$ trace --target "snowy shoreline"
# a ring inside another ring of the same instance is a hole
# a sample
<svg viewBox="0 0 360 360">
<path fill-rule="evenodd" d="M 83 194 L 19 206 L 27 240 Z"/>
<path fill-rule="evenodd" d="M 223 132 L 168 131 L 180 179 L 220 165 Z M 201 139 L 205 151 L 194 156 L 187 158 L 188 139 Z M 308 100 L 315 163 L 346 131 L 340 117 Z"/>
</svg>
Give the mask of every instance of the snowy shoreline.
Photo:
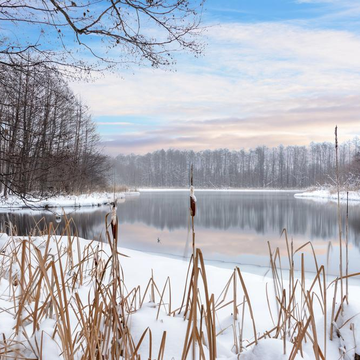
<svg viewBox="0 0 360 360">
<path fill-rule="evenodd" d="M 115 193 L 107 192 L 102 193 L 96 192 L 97 193 L 74 195 L 66 195 L 51 197 L 47 199 L 39 200 L 35 198 L 29 197 L 26 202 L 14 195 L 10 195 L 5 199 L 4 197 L 0 197 L 0 209 L 7 209 L 11 210 L 16 209 L 30 208 L 35 209 L 60 208 L 65 208 L 69 207 L 73 208 L 86 207 L 97 207 L 102 205 L 106 205 L 114 201 L 114 195 L 117 200 L 125 199 L 127 197 L 140 195 L 140 192 L 119 192 Z"/>
<path fill-rule="evenodd" d="M 65 343 L 59 330 L 66 325 L 72 340 L 82 338 L 82 346 L 76 347 L 75 359 L 81 359 L 91 337 L 80 337 L 87 328 L 81 321 L 77 311 L 81 310 L 85 318 L 91 320 L 90 314 L 96 291 L 96 273 L 102 269 L 111 255 L 110 245 L 82 239 L 55 236 L 26 238 L 18 237 L 12 238 L 0 233 L 1 269 L 3 273 L 0 284 L 0 330 L 7 342 L 7 350 L 11 352 L 12 338 L 20 341 L 27 357 L 34 357 L 36 349 L 34 343 L 42 344 L 42 360 L 67 359 L 63 356 Z M 127 326 L 135 345 L 139 342 L 147 328 L 151 328 L 151 341 L 147 337 L 138 349 L 142 358 L 148 358 L 149 345 L 156 351 L 154 359 L 166 331 L 166 340 L 164 351 L 164 359 L 181 359 L 189 321 L 184 314 L 177 311 L 170 315 L 170 309 L 179 309 L 183 295 L 189 261 L 159 256 L 119 247 L 118 252 L 127 255 L 119 257 L 127 298 L 131 299 L 132 289 L 140 289 L 143 299 L 140 306 L 133 302 L 134 308 L 129 308 Z M 246 267 L 241 267 L 242 276 L 251 302 L 258 340 L 258 345 L 250 345 L 254 340 L 254 328 L 246 305 L 245 315 L 246 320 L 243 324 L 242 341 L 239 342 L 238 326 L 241 326 L 242 308 L 241 301 L 244 295 L 241 284 L 237 284 L 238 300 L 238 320 L 234 319 L 231 299 L 233 291 L 231 287 L 222 304 L 217 301 L 235 270 L 205 264 L 209 293 L 214 294 L 217 306 L 215 316 L 217 359 L 239 360 L 263 360 L 288 359 L 295 343 L 287 337 L 286 342 L 287 354 L 284 355 L 284 340 L 269 331 L 274 325 L 268 306 L 277 317 L 274 288 L 275 284 L 270 272 L 265 275 L 257 275 L 246 272 Z M 29 282 L 29 286 L 35 286 L 25 275 L 23 280 L 19 277 L 21 273 L 20 266 L 21 250 L 23 246 L 30 246 L 25 251 L 34 247 L 39 251 L 31 253 L 32 273 L 40 270 L 49 279 L 54 268 L 61 272 L 60 263 L 62 263 L 64 277 L 62 282 L 66 288 L 66 311 L 69 320 L 64 326 L 60 312 L 49 316 L 47 311 L 38 311 L 49 307 L 55 300 L 48 296 L 50 288 L 45 281 L 37 307 L 25 302 L 26 309 L 23 315 L 16 312 L 22 295 L 18 281 Z M 345 307 L 344 314 L 339 316 L 337 321 L 341 338 L 335 336 L 333 341 L 326 341 L 326 352 L 323 344 L 324 318 L 321 305 L 314 301 L 314 323 L 308 331 L 310 337 L 315 326 L 319 340 L 319 350 L 326 354 L 326 360 L 338 360 L 341 349 L 345 349 L 348 356 L 352 359 L 360 343 L 360 332 L 352 332 L 351 328 L 360 329 L 360 305 L 356 300 L 360 295 L 359 281 L 355 278 L 349 280 L 350 305 Z M 302 342 L 303 357 L 298 354 L 294 359 L 314 359 L 313 342 Z M 145 294 L 150 279 L 159 291 L 167 289 L 166 282 L 171 278 L 171 294 L 166 293 L 166 301 L 161 300 L 161 296 L 154 289 Z M 102 284 L 108 291 L 112 289 L 110 272 L 106 271 Z M 26 322 L 20 326 L 23 336 L 16 337 L 15 332 L 19 319 L 19 315 L 27 318 Z M 329 304 L 334 288 L 330 277 L 326 282 L 329 287 L 327 293 Z M 54 263 L 53 267 L 43 268 L 41 262 L 48 257 Z M 331 304 L 327 306 L 328 317 L 325 333 L 329 335 Z M 311 284 L 314 274 L 305 274 L 307 289 Z M 288 289 L 287 272 L 284 272 L 283 289 Z M 81 278 L 77 274 L 77 268 L 83 269 Z M 205 295 L 203 289 L 199 288 L 202 299 Z M 204 349 L 208 355 L 207 344 L 204 340 Z M 270 338 L 261 338 L 267 331 Z M 237 346 L 243 347 L 240 357 Z"/>
<path fill-rule="evenodd" d="M 338 202 L 338 196 L 337 192 L 333 189 L 319 189 L 317 190 L 305 191 L 305 192 L 293 194 L 295 198 L 304 199 L 310 199 L 314 201 L 323 202 Z M 349 202 L 355 203 L 360 202 L 360 191 L 349 191 L 348 196 Z M 340 191 L 340 202 L 345 203 L 347 200 L 347 191 Z"/>
</svg>

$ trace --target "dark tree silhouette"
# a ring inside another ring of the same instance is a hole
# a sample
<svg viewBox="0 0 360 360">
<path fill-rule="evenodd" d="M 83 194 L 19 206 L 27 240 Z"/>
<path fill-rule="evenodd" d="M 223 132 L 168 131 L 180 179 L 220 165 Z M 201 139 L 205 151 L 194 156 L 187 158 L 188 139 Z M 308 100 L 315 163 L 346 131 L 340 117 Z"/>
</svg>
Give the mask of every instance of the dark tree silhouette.
<svg viewBox="0 0 360 360">
<path fill-rule="evenodd" d="M 25 198 L 30 194 L 40 197 L 51 195 L 61 192 L 82 192 L 95 189 L 105 183 L 105 176 L 106 158 L 101 155 L 97 146 L 98 140 L 95 125 L 92 121 L 87 109 L 74 95 L 64 80 L 50 70 L 41 66 L 34 67 L 23 64 L 22 70 L 0 65 L 0 79 L 9 85 L 0 87 L 0 193 L 5 196 L 10 192 Z"/>
</svg>

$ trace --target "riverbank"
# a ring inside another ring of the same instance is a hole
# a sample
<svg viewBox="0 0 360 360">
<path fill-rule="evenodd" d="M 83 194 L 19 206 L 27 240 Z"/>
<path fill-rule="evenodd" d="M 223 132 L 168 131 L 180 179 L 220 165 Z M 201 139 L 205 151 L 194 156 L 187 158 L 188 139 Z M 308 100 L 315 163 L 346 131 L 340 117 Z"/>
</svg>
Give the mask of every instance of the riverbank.
<svg viewBox="0 0 360 360">
<path fill-rule="evenodd" d="M 296 193 L 294 196 L 297 198 L 301 198 L 314 200 L 325 201 L 338 202 L 338 194 L 336 188 L 326 188 L 324 189 L 309 190 L 300 193 Z M 346 202 L 348 197 L 349 202 L 360 202 L 360 190 L 356 191 L 348 191 L 341 190 L 339 196 L 340 194 L 340 200 L 342 203 Z"/>
<path fill-rule="evenodd" d="M 264 276 L 247 273 L 245 267 L 233 270 L 202 264 L 201 252 L 197 254 L 197 266 L 202 270 L 197 273 L 198 309 L 192 307 L 192 287 L 187 280 L 189 261 L 148 254 L 118 247 L 120 265 L 112 256 L 114 252 L 109 245 L 76 238 L 70 235 L 23 238 L 0 234 L 0 278 L 0 332 L 9 357 L 14 355 L 45 360 L 91 358 L 99 351 L 106 355 L 110 351 L 129 352 L 118 359 L 127 359 L 136 353 L 142 358 L 181 359 L 189 337 L 193 333 L 191 320 L 196 312 L 196 332 L 200 332 L 195 352 L 204 351 L 206 359 L 253 360 L 289 359 L 315 359 L 319 353 L 328 360 L 336 360 L 345 352 L 347 358 L 353 358 L 360 345 L 360 305 L 357 300 L 360 295 L 359 281 L 354 278 L 349 281 L 350 306 L 345 304 L 343 313 L 338 312 L 341 293 L 333 279 L 304 272 L 292 274 L 277 267 L 275 254 L 273 268 Z M 117 326 L 112 314 L 115 310 L 120 321 Z M 117 334 L 112 333 L 115 325 Z"/>
<path fill-rule="evenodd" d="M 140 195 L 140 192 L 132 192 L 116 192 L 115 194 L 112 192 L 97 192 L 88 194 L 70 195 L 61 195 L 40 200 L 34 197 L 28 196 L 25 201 L 17 196 L 14 195 L 10 195 L 6 198 L 0 196 L 0 209 L 10 209 L 8 210 L 26 208 L 38 209 L 57 208 L 64 208 L 95 207 L 109 204 L 114 201 L 114 198 L 119 200 L 127 197 Z"/>
</svg>

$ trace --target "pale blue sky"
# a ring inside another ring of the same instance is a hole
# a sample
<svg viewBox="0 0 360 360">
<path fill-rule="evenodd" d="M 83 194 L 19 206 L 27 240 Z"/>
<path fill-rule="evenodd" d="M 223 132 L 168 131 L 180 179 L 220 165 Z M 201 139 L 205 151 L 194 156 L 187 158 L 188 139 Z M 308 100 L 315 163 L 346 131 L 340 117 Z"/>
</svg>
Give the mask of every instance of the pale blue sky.
<svg viewBox="0 0 360 360">
<path fill-rule="evenodd" d="M 208 27 L 203 38 L 207 44 L 203 56 L 199 58 L 184 53 L 177 56 L 177 65 L 170 71 L 156 70 L 145 67 L 119 71 L 119 76 L 108 74 L 91 83 L 73 83 L 72 87 L 90 107 L 101 134 L 106 151 L 114 155 L 118 153 L 143 153 L 161 148 L 200 149 L 226 147 L 232 149 L 247 148 L 264 144 L 269 146 L 297 144 L 304 145 L 314 141 L 333 141 L 333 127 L 338 124 L 341 140 L 347 140 L 360 132 L 360 2 L 350 0 L 301 0 L 208 0 L 205 5 L 203 26 Z"/>
</svg>

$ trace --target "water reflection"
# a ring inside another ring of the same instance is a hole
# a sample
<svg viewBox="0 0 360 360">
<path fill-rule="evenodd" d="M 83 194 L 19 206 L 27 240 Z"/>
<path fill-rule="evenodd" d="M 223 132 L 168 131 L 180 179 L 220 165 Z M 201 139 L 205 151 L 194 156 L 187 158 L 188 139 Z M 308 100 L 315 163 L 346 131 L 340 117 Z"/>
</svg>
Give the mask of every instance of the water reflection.
<svg viewBox="0 0 360 360">
<path fill-rule="evenodd" d="M 338 233 L 336 203 L 317 203 L 311 200 L 295 199 L 292 193 L 274 193 L 254 192 L 250 193 L 228 192 L 197 192 L 198 208 L 196 218 L 196 226 L 211 229 L 228 230 L 233 227 L 243 231 L 252 230 L 259 234 L 280 234 L 283 228 L 287 229 L 289 234 L 296 235 L 307 235 L 308 239 L 313 239 L 317 238 L 326 239 L 336 238 Z M 186 228 L 188 220 L 188 193 L 172 192 L 167 193 L 155 192 L 153 193 L 143 193 L 137 201 L 128 201 L 119 208 L 119 215 L 121 223 L 130 223 L 139 222 L 162 230 L 166 229 L 170 231 Z M 356 235 L 360 233 L 360 206 L 352 206 L 350 210 L 349 221 L 350 238 L 358 244 L 358 239 Z"/>
<path fill-rule="evenodd" d="M 268 263 L 268 255 L 267 241 L 271 242 L 272 249 L 279 246 L 285 255 L 285 241 L 279 237 L 285 227 L 290 237 L 294 239 L 294 248 L 299 247 L 308 240 L 312 240 L 321 261 L 326 264 L 326 252 L 328 241 L 332 241 L 334 245 L 334 258 L 337 252 L 338 233 L 336 203 L 317 203 L 310 200 L 295 199 L 292 192 L 276 193 L 253 192 L 249 193 L 233 192 L 197 192 L 198 204 L 196 219 L 196 229 L 197 243 L 209 259 L 263 265 Z M 178 255 L 183 255 L 186 250 L 189 217 L 188 213 L 189 197 L 187 192 L 146 192 L 135 198 L 129 198 L 117 207 L 120 224 L 120 238 L 123 246 L 146 251 Z M 79 236 L 90 239 L 103 239 L 105 215 L 109 210 L 106 206 L 89 211 L 74 211 L 68 215 L 74 219 Z M 41 214 L 33 212 L 15 212 L 8 214 L 0 214 L 0 224 L 10 221 L 16 225 L 20 234 L 27 234 L 43 216 L 45 222 L 55 222 L 55 215 L 50 213 Z M 349 220 L 349 239 L 353 247 L 351 253 L 354 271 L 359 259 L 360 206 L 351 206 Z M 58 232 L 62 231 L 65 221 L 60 221 Z M 337 271 L 336 261 L 334 262 L 333 273 Z M 346 210 L 342 207 L 343 215 Z M 157 238 L 162 239 L 159 244 Z M 39 229 L 43 226 L 40 222 Z M 310 260 L 309 266 L 313 267 Z"/>
</svg>

